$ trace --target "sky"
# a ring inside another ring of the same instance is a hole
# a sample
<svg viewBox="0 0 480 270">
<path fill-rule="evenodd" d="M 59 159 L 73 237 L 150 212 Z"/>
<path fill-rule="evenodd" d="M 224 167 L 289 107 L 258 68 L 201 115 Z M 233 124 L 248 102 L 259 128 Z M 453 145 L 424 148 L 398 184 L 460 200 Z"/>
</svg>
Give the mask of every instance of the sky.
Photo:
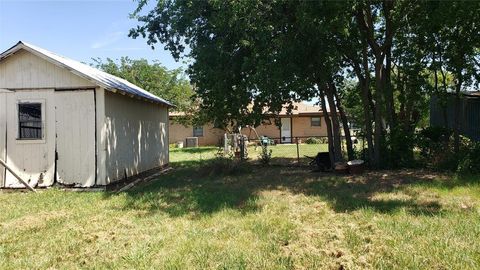
<svg viewBox="0 0 480 270">
<path fill-rule="evenodd" d="M 91 59 L 99 57 L 103 59 L 109 58 L 118 59 L 123 56 L 127 56 L 132 59 L 144 58 L 150 61 L 157 60 L 169 69 L 182 67 L 186 69 L 187 64 L 180 62 L 176 62 L 170 54 L 160 45 L 153 50 L 147 44 L 145 39 L 141 38 L 133 39 L 128 37 L 129 29 L 137 25 L 137 21 L 128 17 L 135 9 L 138 3 L 133 0 L 58 0 L 54 1 L 44 0 L 0 0 L 0 51 L 2 52 L 13 46 L 19 41 L 24 41 L 75 60 L 87 63 L 93 63 Z"/>
</svg>

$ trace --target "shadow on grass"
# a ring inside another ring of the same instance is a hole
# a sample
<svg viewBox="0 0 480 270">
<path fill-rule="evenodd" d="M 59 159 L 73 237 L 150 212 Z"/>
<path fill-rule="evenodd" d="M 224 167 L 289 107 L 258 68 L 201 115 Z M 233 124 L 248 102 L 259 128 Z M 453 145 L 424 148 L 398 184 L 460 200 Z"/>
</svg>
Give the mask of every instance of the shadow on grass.
<svg viewBox="0 0 480 270">
<path fill-rule="evenodd" d="M 418 200 L 418 194 L 412 194 L 412 187 L 435 185 L 444 185 L 449 179 L 439 180 L 435 175 L 421 171 L 398 171 L 370 172 L 360 176 L 342 176 L 331 173 L 315 173 L 303 167 L 282 167 L 274 166 L 264 167 L 257 165 L 246 164 L 241 165 L 236 169 L 224 171 L 216 171 L 224 165 L 209 161 L 187 161 L 174 164 L 175 168 L 173 172 L 163 176 L 158 180 L 125 192 L 127 197 L 126 201 L 123 206 L 123 210 L 143 210 L 151 214 L 158 212 L 164 212 L 171 216 L 180 216 L 187 215 L 200 216 L 217 212 L 223 209 L 234 209 L 243 214 L 260 210 L 257 203 L 259 191 L 272 190 L 286 190 L 296 194 L 301 194 L 317 197 L 327 202 L 335 212 L 347 212 L 362 209 L 367 209 L 381 213 L 392 213 L 403 210 L 413 215 L 438 215 L 445 211 L 438 200 Z M 405 196 L 398 199 L 397 193 L 401 193 Z M 457 185 L 467 184 L 463 182 L 456 182 Z"/>
<path fill-rule="evenodd" d="M 171 152 L 180 152 L 192 154 L 202 153 L 211 152 L 218 149 L 218 147 L 199 147 L 195 148 L 180 148 L 171 150 Z"/>
</svg>

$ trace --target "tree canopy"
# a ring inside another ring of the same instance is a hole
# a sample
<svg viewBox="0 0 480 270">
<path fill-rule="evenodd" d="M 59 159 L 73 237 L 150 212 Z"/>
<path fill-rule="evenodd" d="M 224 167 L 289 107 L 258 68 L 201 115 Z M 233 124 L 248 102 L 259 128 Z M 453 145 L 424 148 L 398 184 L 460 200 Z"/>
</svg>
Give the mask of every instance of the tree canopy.
<svg viewBox="0 0 480 270">
<path fill-rule="evenodd" d="M 150 92 L 171 102 L 177 107 L 175 110 L 183 111 L 188 109 L 192 105 L 193 90 L 188 79 L 185 75 L 183 70 L 180 69 L 168 70 L 157 61 L 150 63 L 145 59 L 134 60 L 127 57 L 123 57 L 118 61 L 108 58 L 106 60 L 98 59 L 93 59 L 95 67 L 113 75 L 120 77 Z"/>
<path fill-rule="evenodd" d="M 368 143 L 368 155 L 373 165 L 379 167 L 408 161 L 413 155 L 413 145 L 410 139 L 427 112 L 428 99 L 432 93 L 459 92 L 478 82 L 480 2 L 472 1 L 364 1 L 360 0 L 340 1 L 318 1 L 258 0 L 238 1 L 208 0 L 204 1 L 182 0 L 160 0 L 152 11 L 144 11 L 146 0 L 141 0 L 134 14 L 140 24 L 129 32 L 132 38 L 144 37 L 151 46 L 162 42 L 175 58 L 189 57 L 194 60 L 187 70 L 200 100 L 200 109 L 219 125 L 259 124 L 266 112 L 275 113 L 286 103 L 317 98 L 325 112 L 328 104 L 333 113 L 326 114 L 330 148 L 335 160 L 342 160 L 340 137 L 342 127 L 347 138 L 347 153 L 351 159 L 348 124 L 350 118 L 360 120 Z M 348 115 L 360 112 L 350 98 L 357 96 L 362 110 L 362 117 Z M 358 85 L 352 88 L 351 80 Z"/>
</svg>

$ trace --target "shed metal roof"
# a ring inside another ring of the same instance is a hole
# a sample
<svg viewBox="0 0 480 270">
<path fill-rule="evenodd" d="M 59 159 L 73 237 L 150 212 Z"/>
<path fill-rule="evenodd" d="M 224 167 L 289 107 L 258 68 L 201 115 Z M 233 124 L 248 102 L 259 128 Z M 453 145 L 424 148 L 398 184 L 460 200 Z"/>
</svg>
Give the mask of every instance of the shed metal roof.
<svg viewBox="0 0 480 270">
<path fill-rule="evenodd" d="M 170 106 L 174 106 L 172 103 L 153 94 L 131 83 L 126 80 L 99 70 L 90 66 L 57 54 L 31 44 L 20 41 L 17 44 L 0 54 L 0 61 L 21 49 L 26 50 L 48 61 L 65 68 L 77 75 L 95 83 L 109 91 L 117 92 L 142 99 Z"/>
</svg>

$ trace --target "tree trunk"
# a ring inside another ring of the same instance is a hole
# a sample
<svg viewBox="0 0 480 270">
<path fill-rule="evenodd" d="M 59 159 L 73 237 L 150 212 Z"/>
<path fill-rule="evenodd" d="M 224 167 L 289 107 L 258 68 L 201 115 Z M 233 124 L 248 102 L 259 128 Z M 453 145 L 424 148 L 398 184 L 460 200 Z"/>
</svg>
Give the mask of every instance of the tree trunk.
<svg viewBox="0 0 480 270">
<path fill-rule="evenodd" d="M 388 124 L 390 128 L 390 132 L 394 131 L 396 126 L 395 104 L 394 100 L 393 89 L 391 85 L 391 48 L 387 48 L 386 58 L 386 62 L 385 71 L 384 75 L 385 79 L 384 89 L 386 102 L 386 108 L 387 118 Z"/>
<path fill-rule="evenodd" d="M 384 75 L 383 58 L 377 56 L 377 60 L 375 66 L 375 77 L 376 81 L 375 100 L 375 119 L 374 142 L 374 150 L 373 165 L 375 168 L 379 168 L 383 166 L 382 157 L 383 133 L 384 129 L 383 124 L 383 119 L 382 104 L 384 104 L 383 99 L 383 85 Z"/>
<path fill-rule="evenodd" d="M 372 160 L 374 155 L 373 152 L 374 147 L 372 137 L 373 132 L 372 123 L 372 114 L 374 114 L 375 108 L 372 99 L 370 88 L 370 71 L 368 61 L 368 48 L 366 40 L 362 38 L 362 57 L 361 61 L 354 57 L 350 57 L 346 55 L 347 59 L 350 59 L 353 69 L 358 79 L 361 93 L 361 101 L 363 106 L 364 122 L 365 137 L 364 138 L 367 142 L 368 160 Z"/>
<path fill-rule="evenodd" d="M 444 123 L 444 124 L 446 128 L 449 128 L 448 114 L 447 109 L 448 103 L 447 105 L 448 99 L 447 94 L 448 92 L 446 80 L 446 75 L 442 68 L 442 66 L 440 66 L 440 71 L 442 76 L 442 80 L 443 88 L 444 91 L 440 97 L 441 98 L 440 100 L 442 104 Z"/>
<path fill-rule="evenodd" d="M 364 113 L 366 134 L 366 138 L 367 142 L 369 159 L 373 159 L 374 155 L 374 147 L 372 138 L 373 134 L 372 120 L 371 115 L 375 113 L 375 106 L 373 105 L 372 96 L 370 89 L 370 71 L 368 61 L 368 50 L 367 43 L 364 39 L 362 42 L 362 62 L 364 77 L 362 81 L 361 76 L 361 72 L 358 74 L 360 75 L 359 79 L 362 89 L 362 96 L 361 94 L 364 109 Z M 371 109 L 372 114 L 370 112 Z"/>
<path fill-rule="evenodd" d="M 333 89 L 327 84 L 325 84 L 325 91 L 328 101 L 331 114 L 330 115 L 332 122 L 333 143 L 334 149 L 334 155 L 335 161 L 333 162 L 338 162 L 343 161 L 342 151 L 341 146 L 341 139 L 340 128 L 336 106 L 334 98 Z"/>
<path fill-rule="evenodd" d="M 462 78 L 461 71 L 457 72 L 457 76 L 455 94 L 455 104 L 454 125 L 454 150 L 456 154 L 458 154 L 460 150 L 460 103 L 461 99 L 460 94 L 462 83 L 463 83 Z"/>
<path fill-rule="evenodd" d="M 333 168 L 334 158 L 334 147 L 333 142 L 332 125 L 327 109 L 326 103 L 326 99 L 325 94 L 320 83 L 317 83 L 318 91 L 319 89 L 319 94 L 320 102 L 323 113 L 325 120 L 327 130 L 328 146 L 329 153 L 330 159 L 332 164 L 331 165 Z"/>
<path fill-rule="evenodd" d="M 348 124 L 348 120 L 345 113 L 343 106 L 341 105 L 341 101 L 336 90 L 336 87 L 335 87 L 332 82 L 331 88 L 333 88 L 334 96 L 336 101 L 336 105 L 338 109 L 342 123 L 344 131 L 346 143 L 347 150 L 348 160 L 352 160 L 355 159 L 355 155 L 352 142 L 350 130 Z"/>
</svg>

